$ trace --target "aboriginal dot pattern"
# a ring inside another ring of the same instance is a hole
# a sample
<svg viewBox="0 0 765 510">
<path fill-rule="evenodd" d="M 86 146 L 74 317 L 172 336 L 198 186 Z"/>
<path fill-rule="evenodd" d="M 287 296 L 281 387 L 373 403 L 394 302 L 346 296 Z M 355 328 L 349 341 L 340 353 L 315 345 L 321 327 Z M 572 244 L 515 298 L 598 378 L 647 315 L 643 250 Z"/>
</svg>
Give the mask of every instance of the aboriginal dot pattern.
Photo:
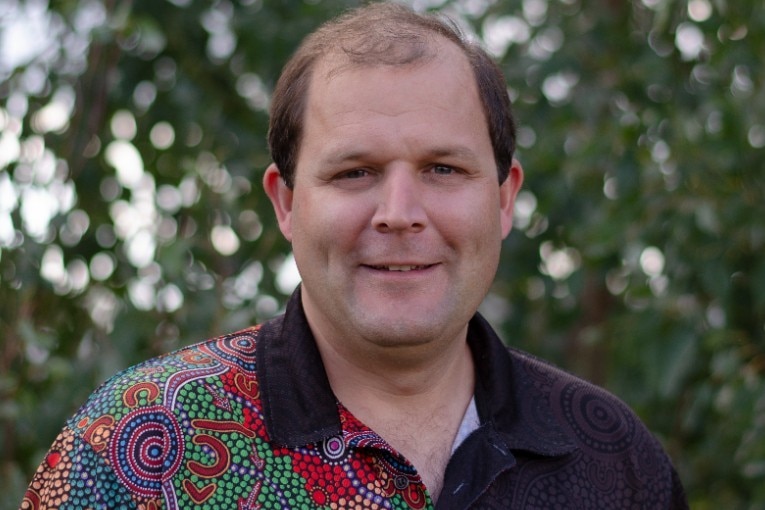
<svg viewBox="0 0 765 510">
<path fill-rule="evenodd" d="M 118 375 L 103 385 L 68 423 L 41 464 L 23 500 L 21 508 L 113 508 L 126 507 L 152 508 L 175 507 L 236 508 L 247 510 L 278 508 L 371 509 L 425 508 L 432 503 L 414 467 L 338 403 L 344 426 L 342 434 L 298 448 L 276 447 L 268 442 L 256 373 L 256 346 L 259 328 L 254 328 L 208 341 L 147 362 Z"/>
</svg>

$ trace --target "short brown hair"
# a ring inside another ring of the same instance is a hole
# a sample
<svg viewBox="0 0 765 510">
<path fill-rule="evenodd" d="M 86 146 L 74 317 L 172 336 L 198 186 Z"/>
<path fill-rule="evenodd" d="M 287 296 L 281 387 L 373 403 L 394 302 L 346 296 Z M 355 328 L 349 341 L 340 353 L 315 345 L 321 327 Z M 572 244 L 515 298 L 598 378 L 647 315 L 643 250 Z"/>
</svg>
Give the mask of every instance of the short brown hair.
<svg viewBox="0 0 765 510">
<path fill-rule="evenodd" d="M 356 9 L 326 23 L 306 38 L 285 67 L 273 91 L 268 141 L 272 157 L 285 182 L 291 189 L 294 185 L 294 176 L 303 129 L 304 114 L 312 72 L 318 60 L 328 55 L 337 54 L 344 55 L 349 65 L 404 65 L 432 58 L 433 38 L 440 36 L 456 44 L 464 53 L 472 68 L 488 126 L 500 183 L 507 178 L 515 147 L 515 125 L 504 77 L 498 66 L 478 44 L 467 40 L 453 23 L 437 16 L 417 13 L 408 7 L 399 4 L 383 2 Z"/>
</svg>

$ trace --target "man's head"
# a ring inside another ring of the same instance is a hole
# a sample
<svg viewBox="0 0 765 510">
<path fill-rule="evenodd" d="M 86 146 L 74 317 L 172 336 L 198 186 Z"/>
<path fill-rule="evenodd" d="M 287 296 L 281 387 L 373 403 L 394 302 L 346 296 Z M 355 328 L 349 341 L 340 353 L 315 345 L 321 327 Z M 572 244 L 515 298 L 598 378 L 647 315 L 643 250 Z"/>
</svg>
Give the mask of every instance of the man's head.
<svg viewBox="0 0 765 510">
<path fill-rule="evenodd" d="M 288 85 L 303 75 L 305 94 L 295 96 L 294 102 L 304 101 L 293 112 L 292 127 L 300 131 L 272 136 L 294 151 L 289 172 L 284 172 L 277 154 L 264 175 L 264 188 L 274 206 L 280 230 L 290 242 L 302 280 L 302 304 L 315 337 L 352 357 L 408 352 L 424 359 L 464 338 L 468 322 L 487 293 L 497 268 L 502 240 L 511 230 L 514 200 L 522 181 L 522 168 L 511 156 L 509 136 L 502 140 L 503 156 L 498 160 L 494 139 L 474 63 L 454 38 L 410 28 L 408 11 L 382 5 L 371 10 L 378 16 L 389 9 L 405 18 L 400 24 L 389 21 L 371 24 L 380 37 L 355 39 L 355 45 L 343 43 L 350 35 L 335 31 L 341 42 L 323 48 L 310 73 L 287 70 L 287 81 L 282 80 L 280 92 L 293 93 Z M 278 111 L 288 99 L 283 94 L 274 108 Z M 498 165 L 506 177 L 498 184 Z M 510 130 L 509 116 L 501 125 Z M 397 38 L 382 37 L 395 31 Z"/>
<path fill-rule="evenodd" d="M 269 134 L 269 144 L 273 159 L 287 185 L 293 187 L 303 134 L 304 118 L 312 76 L 320 62 L 332 61 L 331 73 L 354 67 L 414 65 L 432 60 L 439 39 L 443 38 L 455 44 L 465 55 L 471 67 L 488 127 L 497 168 L 499 184 L 504 182 L 511 166 L 515 145 L 515 128 L 505 82 L 500 70 L 490 57 L 476 44 L 466 40 L 454 25 L 438 17 L 419 14 L 404 6 L 391 3 L 377 3 L 351 12 L 324 25 L 306 39 L 285 67 L 273 93 Z"/>
</svg>

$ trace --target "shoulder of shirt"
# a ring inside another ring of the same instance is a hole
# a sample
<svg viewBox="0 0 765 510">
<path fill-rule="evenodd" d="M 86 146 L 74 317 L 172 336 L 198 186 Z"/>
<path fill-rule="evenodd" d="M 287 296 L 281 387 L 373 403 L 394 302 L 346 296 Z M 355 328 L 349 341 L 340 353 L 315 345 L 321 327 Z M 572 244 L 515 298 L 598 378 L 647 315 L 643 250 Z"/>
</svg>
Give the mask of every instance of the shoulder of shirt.
<svg viewBox="0 0 765 510">
<path fill-rule="evenodd" d="M 242 330 L 201 341 L 155 357 L 125 369 L 113 375 L 92 392 L 88 399 L 68 422 L 69 426 L 75 424 L 84 418 L 92 417 L 94 413 L 108 412 L 119 415 L 136 408 L 157 405 L 161 405 L 168 387 L 169 380 L 183 376 L 203 378 L 206 372 L 219 376 L 223 371 L 234 372 L 252 372 L 250 365 L 254 365 L 254 348 L 261 325 L 257 325 Z M 251 359 L 240 354 L 232 346 L 236 341 L 251 344 Z"/>
<path fill-rule="evenodd" d="M 541 398 L 548 402 L 550 410 L 570 437 L 581 446 L 583 441 L 587 443 L 592 441 L 590 434 L 595 434 L 599 426 L 610 426 L 612 430 L 625 434 L 622 439 L 633 438 L 631 442 L 633 447 L 647 441 L 658 446 L 658 442 L 634 410 L 621 399 L 609 391 L 597 385 L 571 373 L 547 361 L 521 350 L 509 347 L 508 351 L 514 363 L 514 367 L 523 371 L 523 378 L 532 388 L 535 398 Z M 598 420 L 609 421 L 600 423 Z"/>
<path fill-rule="evenodd" d="M 542 389 L 551 389 L 555 386 L 575 385 L 585 392 L 591 392 L 595 396 L 604 398 L 621 407 L 629 409 L 628 405 L 619 398 L 607 390 L 548 361 L 516 348 L 508 347 L 507 349 L 516 366 L 524 370 L 526 376 L 533 381 L 535 386 Z"/>
<path fill-rule="evenodd" d="M 663 500 L 662 508 L 688 509 L 684 490 L 670 458 L 661 443 L 627 404 L 608 391 L 535 356 L 513 348 L 507 348 L 513 362 L 513 369 L 523 373 L 514 375 L 515 382 L 522 381 L 523 388 L 516 389 L 515 397 L 525 401 L 526 412 L 533 408 L 532 415 L 553 421 L 577 448 L 575 465 L 595 469 L 598 475 L 609 474 L 601 480 L 614 482 L 618 476 L 627 475 L 634 488 L 641 490 L 645 499 L 642 507 L 659 508 L 646 502 Z M 531 392 L 530 396 L 520 397 L 518 391 Z M 615 505 L 603 504 L 609 508 Z"/>
</svg>

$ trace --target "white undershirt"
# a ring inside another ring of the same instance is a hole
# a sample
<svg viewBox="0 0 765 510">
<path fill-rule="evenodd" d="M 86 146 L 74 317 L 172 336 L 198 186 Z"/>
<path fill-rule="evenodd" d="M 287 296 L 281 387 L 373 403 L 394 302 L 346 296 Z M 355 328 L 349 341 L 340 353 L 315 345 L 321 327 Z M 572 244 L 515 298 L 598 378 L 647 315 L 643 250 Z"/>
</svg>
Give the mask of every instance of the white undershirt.
<svg viewBox="0 0 765 510">
<path fill-rule="evenodd" d="M 452 456 L 456 450 L 468 436 L 480 426 L 480 420 L 478 415 L 474 397 L 472 397 L 463 417 L 452 446 L 451 452 Z"/>
</svg>

